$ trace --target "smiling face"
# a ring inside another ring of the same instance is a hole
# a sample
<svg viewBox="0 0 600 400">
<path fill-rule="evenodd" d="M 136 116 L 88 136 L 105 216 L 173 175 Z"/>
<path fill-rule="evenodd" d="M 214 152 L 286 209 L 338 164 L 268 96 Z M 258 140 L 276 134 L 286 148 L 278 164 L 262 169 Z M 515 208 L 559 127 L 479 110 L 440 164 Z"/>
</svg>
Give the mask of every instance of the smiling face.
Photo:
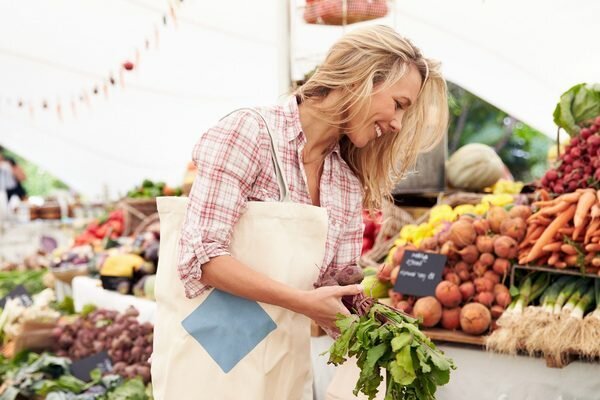
<svg viewBox="0 0 600 400">
<path fill-rule="evenodd" d="M 422 80 L 419 71 L 414 65 L 410 64 L 405 75 L 393 84 L 382 89 L 376 87 L 372 96 L 370 106 L 358 112 L 356 116 L 349 121 L 345 128 L 345 133 L 353 144 L 358 148 L 364 147 L 371 141 L 383 136 L 396 134 L 401 130 L 402 120 L 409 107 L 415 103 L 421 87 Z"/>
</svg>

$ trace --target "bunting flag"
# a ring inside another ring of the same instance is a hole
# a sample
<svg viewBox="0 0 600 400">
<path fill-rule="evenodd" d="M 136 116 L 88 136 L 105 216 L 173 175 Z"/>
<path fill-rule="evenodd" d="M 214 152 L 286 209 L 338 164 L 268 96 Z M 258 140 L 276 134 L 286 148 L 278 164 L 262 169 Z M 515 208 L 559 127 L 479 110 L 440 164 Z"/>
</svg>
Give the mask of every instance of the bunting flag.
<svg viewBox="0 0 600 400">
<path fill-rule="evenodd" d="M 92 82 L 85 89 L 81 89 L 76 96 L 72 96 L 66 104 L 70 106 L 70 116 L 77 119 L 78 109 L 83 105 L 91 109 L 92 105 L 91 98 L 98 96 L 102 92 L 105 99 L 109 99 L 109 92 L 117 87 L 125 89 L 126 74 L 133 72 L 137 72 L 141 63 L 142 55 L 141 49 L 148 51 L 159 48 L 160 28 L 172 25 L 175 29 L 178 25 L 176 9 L 184 0 L 177 0 L 173 2 L 167 1 L 166 10 L 161 16 L 159 22 L 154 24 L 152 34 L 146 36 L 141 46 L 135 46 L 132 58 L 123 60 L 117 68 L 117 74 L 115 78 L 114 70 L 109 72 L 103 80 Z M 8 111 L 12 109 L 27 109 L 31 118 L 36 117 L 36 110 L 45 111 L 53 111 L 60 122 L 65 120 L 65 110 L 60 103 L 60 97 L 56 95 L 57 101 L 53 105 L 47 98 L 52 96 L 42 97 L 41 101 L 18 96 L 3 96 L 0 91 L 0 115 L 4 110 Z"/>
</svg>

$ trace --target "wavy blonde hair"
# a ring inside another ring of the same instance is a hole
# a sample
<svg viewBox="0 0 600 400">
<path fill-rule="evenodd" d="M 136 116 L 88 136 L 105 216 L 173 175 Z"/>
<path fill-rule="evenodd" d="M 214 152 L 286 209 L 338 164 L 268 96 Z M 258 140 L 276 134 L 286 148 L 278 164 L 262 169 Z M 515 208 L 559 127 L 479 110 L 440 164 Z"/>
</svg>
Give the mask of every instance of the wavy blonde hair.
<svg viewBox="0 0 600 400">
<path fill-rule="evenodd" d="M 415 103 L 404 114 L 401 131 L 394 135 L 386 135 L 370 142 L 363 148 L 356 148 L 344 134 L 340 142 L 342 157 L 360 180 L 364 191 L 364 207 L 371 209 L 380 207 L 383 200 L 391 198 L 393 188 L 410 168 L 414 167 L 418 154 L 432 149 L 446 134 L 448 119 L 447 88 L 437 61 L 424 58 L 420 50 L 390 27 L 378 25 L 358 29 L 345 35 L 333 45 L 324 61 L 306 83 L 297 89 L 295 94 L 304 102 L 308 100 L 327 122 L 343 131 L 345 125 L 365 108 L 370 106 L 371 96 L 379 90 L 394 84 L 406 74 L 411 64 L 417 68 L 423 80 L 421 91 Z M 335 90 L 342 94 L 328 106 L 319 101 Z"/>
</svg>

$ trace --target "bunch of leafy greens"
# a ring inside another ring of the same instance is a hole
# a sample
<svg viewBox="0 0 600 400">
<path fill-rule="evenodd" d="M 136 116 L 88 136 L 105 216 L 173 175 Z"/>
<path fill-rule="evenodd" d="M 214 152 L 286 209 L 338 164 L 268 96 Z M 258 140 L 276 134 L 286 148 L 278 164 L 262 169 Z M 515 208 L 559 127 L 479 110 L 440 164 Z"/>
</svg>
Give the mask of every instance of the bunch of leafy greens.
<svg viewBox="0 0 600 400">
<path fill-rule="evenodd" d="M 562 95 L 554 111 L 554 122 L 560 127 L 564 129 L 572 136 L 579 134 L 580 130 L 580 124 L 600 115 L 600 84 L 588 84 L 582 83 L 572 87 Z"/>
<path fill-rule="evenodd" d="M 0 357 L 0 382 L 5 383 L 0 390 L 0 400 L 14 400 L 20 398 L 32 398 L 37 395 L 50 400 L 147 400 L 151 399 L 151 394 L 140 378 L 125 380 L 117 375 L 102 375 L 101 371 L 97 369 L 91 372 L 91 382 L 84 382 L 70 374 L 70 366 L 71 362 L 68 358 L 58 357 L 45 353 L 41 355 L 33 353 L 24 352 L 18 354 L 11 360 Z"/>
<path fill-rule="evenodd" d="M 368 306 L 368 310 L 340 318 L 336 323 L 340 331 L 340 335 L 329 350 L 329 363 L 339 365 L 345 362 L 348 357 L 356 357 L 358 366 L 361 371 L 354 390 L 356 396 L 360 391 L 372 400 L 376 395 L 382 379 L 381 370 L 385 370 L 386 382 L 386 393 L 385 400 L 434 400 L 437 387 L 446 384 L 449 380 L 451 369 L 455 369 L 453 361 L 445 356 L 418 328 L 416 320 L 399 311 L 379 303 L 373 303 Z"/>
</svg>

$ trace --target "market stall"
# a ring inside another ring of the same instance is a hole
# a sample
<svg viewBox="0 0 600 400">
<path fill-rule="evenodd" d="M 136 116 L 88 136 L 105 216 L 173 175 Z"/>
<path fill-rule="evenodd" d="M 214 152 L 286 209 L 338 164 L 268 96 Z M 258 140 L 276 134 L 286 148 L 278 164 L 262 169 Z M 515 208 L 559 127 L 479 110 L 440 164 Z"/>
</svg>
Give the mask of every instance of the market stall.
<svg viewBox="0 0 600 400">
<path fill-rule="evenodd" d="M 37 55 L 16 51 L 22 43 L 0 43 L 0 55 L 21 77 L 34 75 L 26 86 L 6 73 L 0 77 L 10 93 L 0 99 L 1 141 L 60 175 L 82 193 L 105 200 L 84 213 L 85 204 L 47 198 L 45 204 L 16 206 L 0 224 L 0 399 L 152 399 L 151 371 L 157 303 L 154 295 L 161 237 L 156 197 L 188 195 L 197 169 L 187 156 L 201 131 L 237 106 L 269 103 L 289 89 L 290 77 L 297 78 L 308 53 L 317 52 L 351 23 L 376 20 L 403 27 L 403 33 L 422 42 L 426 53 L 447 61 L 447 76 L 553 137 L 557 126 L 556 161 L 537 182 L 515 182 L 496 149 L 482 143 L 465 143 L 447 160 L 445 140 L 426 158 L 429 170 L 413 171 L 412 179 L 399 184 L 381 210 L 363 210 L 364 231 L 359 269 L 354 265 L 318 280 L 315 286 L 344 285 L 362 277 L 363 292 L 342 298 L 342 304 L 353 314 L 338 319 L 339 334 L 334 340 L 313 321 L 311 344 L 314 398 L 320 400 L 391 397 L 395 399 L 585 399 L 599 397 L 600 347 L 600 92 L 598 85 L 578 84 L 563 94 L 552 116 L 555 96 L 575 79 L 595 79 L 597 54 L 580 38 L 589 35 L 597 6 L 586 1 L 587 13 L 577 19 L 555 12 L 556 28 L 537 13 L 530 22 L 552 26 L 551 32 L 506 24 L 507 18 L 520 21 L 543 5 L 492 2 L 482 5 L 431 0 L 418 5 L 385 1 L 307 0 L 291 7 L 292 23 L 286 23 L 291 3 L 272 5 L 170 2 L 164 8 L 130 1 L 126 6 L 94 2 L 72 7 L 81 17 L 73 25 L 103 28 L 111 15 L 121 15 L 112 31 L 86 29 L 84 44 L 99 42 L 96 54 L 78 65 L 80 43 L 64 41 L 70 33 L 56 33 L 26 47 Z M 42 21 L 28 17 L 40 32 L 62 12 L 37 2 Z M 547 33 L 553 49 L 528 58 L 532 41 Z M 1 29 L 11 41 L 20 22 L 0 12 Z M 584 55 L 588 62 L 575 65 L 570 57 L 556 60 L 556 46 Z M 296 52 L 297 37 L 310 38 L 309 28 L 318 38 L 310 48 Z M 516 46 L 508 56 L 489 48 L 503 48 L 509 33 Z M 117 39 L 133 29 L 144 39 L 134 44 Z M 43 45 L 47 41 L 69 44 L 55 55 Z M 203 56 L 188 61 L 190 49 Z M 502 126 L 510 134 L 512 115 Z M 477 17 L 461 18 L 478 7 Z M 30 72 L 53 69 L 55 75 Z M 37 100 L 40 86 L 47 94 Z M 184 177 L 181 188 L 171 184 Z M 515 97 L 519 89 L 530 95 Z M 476 26 L 482 35 L 470 35 Z"/>
</svg>

